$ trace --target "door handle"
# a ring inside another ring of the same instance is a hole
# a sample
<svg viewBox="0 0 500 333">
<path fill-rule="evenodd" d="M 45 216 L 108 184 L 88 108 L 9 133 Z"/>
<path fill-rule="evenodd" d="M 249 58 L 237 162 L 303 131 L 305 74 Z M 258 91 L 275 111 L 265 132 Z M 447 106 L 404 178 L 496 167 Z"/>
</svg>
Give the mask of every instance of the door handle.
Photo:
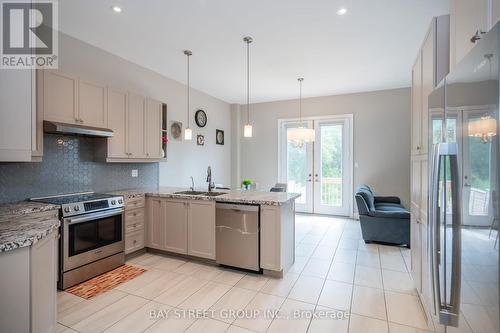
<svg viewBox="0 0 500 333">
<path fill-rule="evenodd" d="M 308 180 L 306 181 L 311 182 L 312 180 L 312 175 L 310 172 L 308 175 Z"/>
<path fill-rule="evenodd" d="M 444 325 L 457 327 L 459 319 L 460 307 L 461 246 L 461 219 L 460 190 L 458 166 L 458 158 L 457 154 L 458 148 L 457 144 L 451 143 L 442 143 L 434 147 L 432 170 L 431 215 L 431 226 L 430 231 L 431 249 L 431 265 L 433 281 L 432 288 L 434 295 L 434 312 L 439 318 L 439 322 Z M 448 228 L 446 210 L 446 181 L 443 185 L 441 202 L 444 207 L 439 207 L 439 182 L 442 170 L 443 174 L 443 179 L 447 179 L 446 174 L 447 168 L 440 169 L 443 158 L 449 158 L 450 164 L 451 193 L 452 213 L 452 237 L 451 256 L 447 255 L 448 250 L 446 246 L 441 250 L 441 227 L 444 226 L 443 243 L 447 243 Z M 447 286 L 442 291 L 441 284 L 441 280 L 447 281 L 448 275 L 446 271 L 451 266 L 451 278 L 449 292 Z M 444 218 L 443 225 L 440 220 L 440 210 L 442 210 Z M 440 266 L 444 268 L 444 276 L 441 276 Z M 451 258 L 451 265 L 446 261 Z M 444 252 L 442 257 L 441 255 L 442 250 Z"/>
<path fill-rule="evenodd" d="M 319 182 L 319 176 L 316 172 L 315 177 L 315 182 Z"/>
</svg>

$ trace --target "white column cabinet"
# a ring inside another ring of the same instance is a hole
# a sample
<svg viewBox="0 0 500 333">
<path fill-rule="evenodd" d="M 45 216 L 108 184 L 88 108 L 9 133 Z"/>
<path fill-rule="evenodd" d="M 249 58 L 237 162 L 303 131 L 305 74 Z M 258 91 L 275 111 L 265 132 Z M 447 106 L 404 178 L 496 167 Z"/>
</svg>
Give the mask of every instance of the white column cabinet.
<svg viewBox="0 0 500 333">
<path fill-rule="evenodd" d="M 422 64 L 420 51 L 416 60 L 412 70 L 412 90 L 411 99 L 412 103 L 411 112 L 411 144 L 411 154 L 414 155 L 419 154 L 421 147 L 421 134 L 422 130 L 421 126 L 422 112 Z"/>
<path fill-rule="evenodd" d="M 193 256 L 206 258 L 215 260 L 215 202 L 211 201 L 203 201 L 192 201 L 189 203 L 188 232 L 188 254 Z"/>
</svg>

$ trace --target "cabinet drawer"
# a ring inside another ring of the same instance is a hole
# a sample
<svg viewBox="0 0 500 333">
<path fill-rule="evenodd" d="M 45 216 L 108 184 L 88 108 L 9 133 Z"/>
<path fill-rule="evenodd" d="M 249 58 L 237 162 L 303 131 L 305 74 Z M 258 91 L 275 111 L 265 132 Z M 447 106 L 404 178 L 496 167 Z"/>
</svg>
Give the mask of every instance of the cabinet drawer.
<svg viewBox="0 0 500 333">
<path fill-rule="evenodd" d="M 135 209 L 137 210 L 130 211 L 130 213 L 136 213 L 138 214 L 135 216 L 132 214 L 132 218 L 127 216 L 129 212 L 128 212 L 126 212 L 125 219 L 125 233 L 126 233 L 138 230 L 143 230 L 144 228 L 144 209 Z"/>
<path fill-rule="evenodd" d="M 125 202 L 125 209 L 128 210 L 139 208 L 141 208 L 145 206 L 145 197 L 136 197 L 134 198 L 126 199 Z"/>
<path fill-rule="evenodd" d="M 138 250 L 144 248 L 144 233 L 143 229 L 138 231 L 130 232 L 131 233 L 126 233 L 125 238 L 125 254 L 127 254 Z"/>
</svg>

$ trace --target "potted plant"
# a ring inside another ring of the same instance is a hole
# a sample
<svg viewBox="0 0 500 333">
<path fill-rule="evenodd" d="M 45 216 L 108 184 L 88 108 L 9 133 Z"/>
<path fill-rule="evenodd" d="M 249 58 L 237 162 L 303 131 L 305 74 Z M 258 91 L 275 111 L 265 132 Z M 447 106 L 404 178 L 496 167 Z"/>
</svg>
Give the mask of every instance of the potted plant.
<svg viewBox="0 0 500 333">
<path fill-rule="evenodd" d="M 250 179 L 245 179 L 242 181 L 242 185 L 243 189 L 248 190 L 251 188 L 252 182 Z"/>
</svg>

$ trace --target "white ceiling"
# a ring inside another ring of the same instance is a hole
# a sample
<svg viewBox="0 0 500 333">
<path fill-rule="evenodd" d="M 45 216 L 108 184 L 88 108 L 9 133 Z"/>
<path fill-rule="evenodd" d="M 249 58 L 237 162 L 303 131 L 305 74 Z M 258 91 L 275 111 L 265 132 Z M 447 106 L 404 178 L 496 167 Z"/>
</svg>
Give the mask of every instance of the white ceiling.
<svg viewBox="0 0 500 333">
<path fill-rule="evenodd" d="M 191 86 L 230 103 L 244 103 L 246 98 L 246 50 L 242 37 L 248 34 L 254 38 L 251 48 L 251 102 L 258 102 L 296 98 L 298 94 L 297 77 L 304 76 L 303 93 L 305 97 L 405 87 L 410 85 L 411 67 L 432 17 L 448 13 L 448 0 L 212 0 L 59 0 L 60 29 L 64 32 L 185 84 L 186 78 L 186 59 L 181 50 L 191 49 Z M 335 11 L 344 6 L 349 10 L 345 16 L 338 16 Z M 113 12 L 110 7 L 117 4 L 124 10 L 119 14 Z"/>
</svg>

